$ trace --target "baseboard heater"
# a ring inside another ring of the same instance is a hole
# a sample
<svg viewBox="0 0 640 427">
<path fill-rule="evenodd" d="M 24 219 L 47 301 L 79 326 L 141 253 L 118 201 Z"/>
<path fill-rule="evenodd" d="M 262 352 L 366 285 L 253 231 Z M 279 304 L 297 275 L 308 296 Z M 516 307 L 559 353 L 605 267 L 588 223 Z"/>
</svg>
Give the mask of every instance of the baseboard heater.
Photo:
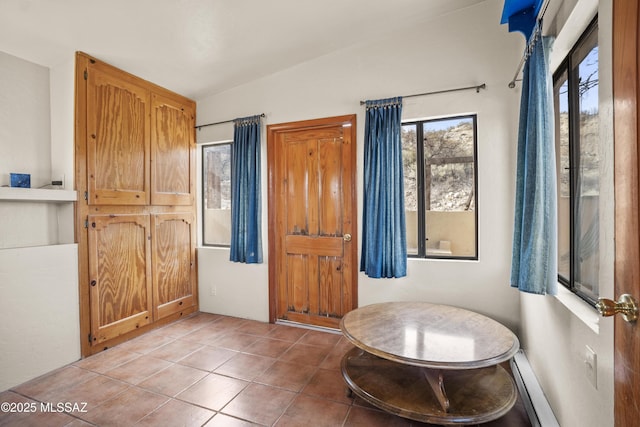
<svg viewBox="0 0 640 427">
<path fill-rule="evenodd" d="M 511 360 L 511 369 L 530 421 L 533 427 L 559 427 L 557 420 L 541 388 L 525 354 L 521 349 Z"/>
</svg>

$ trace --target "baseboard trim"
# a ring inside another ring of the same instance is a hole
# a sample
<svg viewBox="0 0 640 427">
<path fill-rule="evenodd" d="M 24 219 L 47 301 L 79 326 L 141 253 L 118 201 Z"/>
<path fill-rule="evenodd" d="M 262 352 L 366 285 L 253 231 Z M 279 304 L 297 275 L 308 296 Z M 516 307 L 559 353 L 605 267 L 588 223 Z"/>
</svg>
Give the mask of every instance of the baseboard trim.
<svg viewBox="0 0 640 427">
<path fill-rule="evenodd" d="M 277 324 L 295 327 L 312 330 L 337 334 L 341 335 L 343 333 L 338 329 L 314 325 L 310 325 L 291 321 L 287 320 L 279 319 L 274 323 Z"/>
<path fill-rule="evenodd" d="M 519 350 L 514 356 L 511 361 L 511 369 L 527 413 L 531 423 L 532 427 L 559 427 L 557 420 L 538 382 L 534 372 L 523 350 Z"/>
</svg>

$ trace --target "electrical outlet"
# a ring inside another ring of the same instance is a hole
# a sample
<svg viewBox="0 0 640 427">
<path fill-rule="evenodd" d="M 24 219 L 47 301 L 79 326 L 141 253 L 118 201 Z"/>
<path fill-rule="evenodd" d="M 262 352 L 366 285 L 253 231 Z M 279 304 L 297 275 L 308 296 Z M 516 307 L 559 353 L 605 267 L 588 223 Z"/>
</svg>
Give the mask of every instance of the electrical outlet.
<svg viewBox="0 0 640 427">
<path fill-rule="evenodd" d="M 56 187 L 60 187 L 61 189 L 65 189 L 65 175 L 63 174 L 60 178 L 56 179 L 52 179 L 51 184 L 52 186 Z"/>
<path fill-rule="evenodd" d="M 215 286 L 211 286 L 210 291 L 210 295 L 212 296 L 216 296 L 217 294 L 217 287 Z"/>
<path fill-rule="evenodd" d="M 593 349 L 592 350 L 589 346 L 585 346 L 585 358 L 584 362 L 585 366 L 585 372 L 589 380 L 597 390 L 597 356 Z"/>
</svg>

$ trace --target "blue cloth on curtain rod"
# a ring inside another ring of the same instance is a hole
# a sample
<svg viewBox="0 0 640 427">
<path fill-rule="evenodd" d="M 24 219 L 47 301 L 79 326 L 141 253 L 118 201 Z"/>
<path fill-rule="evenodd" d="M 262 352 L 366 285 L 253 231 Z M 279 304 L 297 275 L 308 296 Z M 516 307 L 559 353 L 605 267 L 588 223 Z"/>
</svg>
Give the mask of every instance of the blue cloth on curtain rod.
<svg viewBox="0 0 640 427">
<path fill-rule="evenodd" d="M 234 119 L 234 138 L 232 146 L 231 197 L 231 231 L 230 260 L 235 262 L 254 263 L 262 263 L 261 222 L 261 126 L 260 115 Z"/>
<path fill-rule="evenodd" d="M 402 151 L 401 142 L 401 127 L 402 97 L 392 98 L 366 102 L 364 161 L 364 180 L 362 250 L 360 270 L 372 278 L 397 278 L 405 276 L 407 259 Z"/>
<path fill-rule="evenodd" d="M 515 215 L 511 277 L 511 286 L 528 293 L 554 295 L 557 291 L 557 199 L 552 82 L 550 78 L 548 54 L 554 39 L 547 37 L 541 37 L 539 26 L 534 32 L 534 38 L 530 44 L 530 56 L 524 65 L 518 142 Z"/>
</svg>

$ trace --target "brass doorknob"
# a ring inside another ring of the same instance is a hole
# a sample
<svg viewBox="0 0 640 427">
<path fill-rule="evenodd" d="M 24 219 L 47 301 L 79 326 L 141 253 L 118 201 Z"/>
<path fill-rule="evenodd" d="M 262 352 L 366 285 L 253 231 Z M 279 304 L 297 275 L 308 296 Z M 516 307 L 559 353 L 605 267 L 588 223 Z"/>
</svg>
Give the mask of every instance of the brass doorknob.
<svg viewBox="0 0 640 427">
<path fill-rule="evenodd" d="M 343 240 L 346 242 L 350 242 L 352 238 L 351 234 L 347 234 L 349 233 L 343 235 Z"/>
<path fill-rule="evenodd" d="M 635 322 L 638 318 L 638 304 L 634 297 L 628 294 L 622 294 L 617 302 L 609 299 L 601 298 L 597 301 L 596 308 L 600 314 L 604 317 L 612 316 L 618 313 L 622 314 L 623 318 L 628 322 Z"/>
</svg>

